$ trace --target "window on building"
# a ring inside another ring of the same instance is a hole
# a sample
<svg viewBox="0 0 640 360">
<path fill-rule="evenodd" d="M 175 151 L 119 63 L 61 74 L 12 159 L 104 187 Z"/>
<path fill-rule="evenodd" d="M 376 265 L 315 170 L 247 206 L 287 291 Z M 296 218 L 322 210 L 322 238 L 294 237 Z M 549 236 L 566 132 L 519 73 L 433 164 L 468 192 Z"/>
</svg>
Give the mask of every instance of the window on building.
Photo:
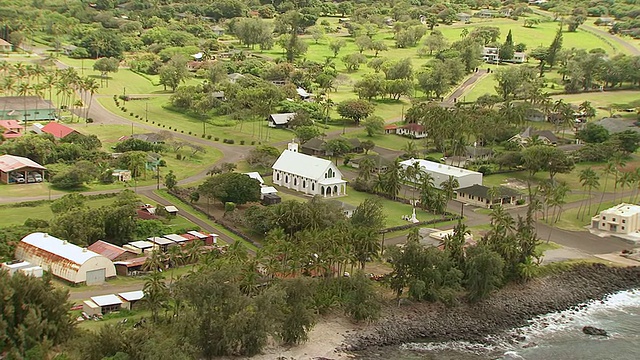
<svg viewBox="0 0 640 360">
<path fill-rule="evenodd" d="M 315 191 L 315 183 L 312 183 L 311 186 L 311 190 L 314 191 Z"/>
<path fill-rule="evenodd" d="M 602 219 L 605 220 L 606 220 L 606 216 L 602 216 Z"/>
<path fill-rule="evenodd" d="M 623 224 L 627 222 L 626 221 L 624 218 L 622 221 Z"/>
<path fill-rule="evenodd" d="M 625 230 L 625 228 L 626 227 L 622 226 L 622 230 Z"/>
<path fill-rule="evenodd" d="M 277 173 L 276 176 L 277 181 L 281 180 L 280 179 L 280 173 Z"/>
<path fill-rule="evenodd" d="M 327 178 L 331 178 L 334 177 L 334 173 L 332 169 L 329 169 L 325 177 Z"/>
<path fill-rule="evenodd" d="M 604 223 L 602 223 L 603 228 L 606 224 Z"/>
<path fill-rule="evenodd" d="M 615 223 L 616 219 L 617 218 L 612 218 L 612 222 L 613 220 Z"/>
<path fill-rule="evenodd" d="M 306 188 L 306 182 L 304 179 L 302 182 L 302 187 L 305 188 Z"/>
<path fill-rule="evenodd" d="M 296 186 L 297 186 L 297 178 L 293 178 L 293 185 Z"/>
<path fill-rule="evenodd" d="M 287 174 L 285 177 L 285 183 L 289 183 L 289 177 Z"/>
</svg>

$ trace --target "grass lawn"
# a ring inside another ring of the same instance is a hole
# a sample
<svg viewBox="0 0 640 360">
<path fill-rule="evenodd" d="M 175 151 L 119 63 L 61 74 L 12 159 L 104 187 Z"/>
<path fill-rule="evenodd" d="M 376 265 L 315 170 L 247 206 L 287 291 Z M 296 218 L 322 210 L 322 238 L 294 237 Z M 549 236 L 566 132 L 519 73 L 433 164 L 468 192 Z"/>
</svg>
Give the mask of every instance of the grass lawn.
<svg viewBox="0 0 640 360">
<path fill-rule="evenodd" d="M 584 217 L 581 210 L 581 218 L 577 218 L 579 208 L 569 209 L 563 212 L 558 222 L 555 226 L 562 229 L 573 231 L 581 231 L 585 230 L 585 226 L 589 225 L 591 221 L 591 216 L 596 214 L 596 210 L 600 207 L 600 210 L 610 208 L 622 202 L 621 200 L 607 202 L 603 202 L 601 206 L 599 207 L 599 203 L 600 197 L 595 195 L 591 205 L 591 209 L 592 215 L 587 212 L 586 210 Z"/>
<path fill-rule="evenodd" d="M 597 117 L 604 116 L 609 116 L 608 108 L 612 106 L 613 110 L 620 109 L 632 108 L 640 106 L 640 91 L 626 90 L 621 91 L 611 91 L 587 93 L 576 94 L 558 95 L 553 96 L 553 100 L 563 99 L 565 102 L 578 105 L 584 101 L 589 101 L 594 108 L 602 108 Z"/>
<path fill-rule="evenodd" d="M 117 108 L 112 98 L 102 97 L 98 101 L 108 110 L 132 121 L 158 126 L 158 129 L 187 134 L 191 133 L 199 138 L 203 132 L 213 137 L 212 141 L 217 137 L 221 141 L 225 139 L 233 139 L 238 146 L 243 139 L 248 146 L 251 142 L 279 142 L 291 139 L 294 135 L 290 130 L 273 129 L 269 128 L 266 121 L 259 119 L 242 123 L 225 116 L 209 119 L 205 125 L 206 129 L 203 128 L 203 121 L 179 112 L 163 107 L 169 104 L 169 98 L 165 96 L 154 96 L 148 100 L 130 101 L 125 104 L 127 111 L 123 112 Z M 129 114 L 139 115 L 139 120 Z M 148 122 L 144 121 L 148 116 Z"/>
<path fill-rule="evenodd" d="M 466 28 L 471 33 L 475 27 L 484 26 L 498 27 L 500 30 L 500 38 L 498 42 L 502 43 L 511 29 L 514 43 L 526 43 L 528 51 L 540 46 L 548 47 L 553 40 L 557 31 L 559 24 L 558 22 L 542 22 L 533 28 L 525 28 L 523 25 L 526 18 L 522 17 L 516 21 L 509 19 L 494 19 L 487 21 L 481 21 L 470 24 L 460 25 L 453 27 L 440 27 L 438 28 L 445 36 L 451 42 L 459 40 L 461 36 L 462 30 Z M 563 32 L 563 48 L 582 48 L 588 50 L 596 48 L 602 48 L 608 53 L 612 54 L 617 52 L 626 53 L 626 49 L 614 42 L 608 42 L 593 34 L 578 28 L 578 32 Z"/>
<path fill-rule="evenodd" d="M 366 140 L 370 140 L 374 142 L 377 146 L 388 149 L 393 150 L 402 150 L 404 146 L 413 139 L 394 134 L 390 134 L 376 135 L 372 137 L 369 137 L 364 129 L 362 130 L 345 134 L 344 136 L 347 138 L 357 138 L 362 141 Z M 418 148 L 422 147 L 422 141 L 418 140 L 413 140 Z"/>
<path fill-rule="evenodd" d="M 126 319 L 128 326 L 132 326 L 143 317 L 148 319 L 151 318 L 151 310 L 137 310 L 135 311 L 123 311 L 105 315 L 102 320 L 85 320 L 78 323 L 78 328 L 88 330 L 93 332 L 97 332 L 104 326 L 109 324 L 114 325 Z M 81 315 L 79 310 L 78 313 L 72 312 L 74 319 Z"/>
<path fill-rule="evenodd" d="M 50 208 L 51 203 L 47 202 L 37 206 L 29 207 L 17 207 L 10 204 L 2 205 L 0 207 L 0 226 L 18 225 L 22 225 L 27 218 L 50 220 L 53 218 L 53 214 Z M 85 203 L 91 208 L 96 208 L 112 204 L 115 201 L 116 197 L 110 197 L 101 199 L 89 200 Z"/>
</svg>

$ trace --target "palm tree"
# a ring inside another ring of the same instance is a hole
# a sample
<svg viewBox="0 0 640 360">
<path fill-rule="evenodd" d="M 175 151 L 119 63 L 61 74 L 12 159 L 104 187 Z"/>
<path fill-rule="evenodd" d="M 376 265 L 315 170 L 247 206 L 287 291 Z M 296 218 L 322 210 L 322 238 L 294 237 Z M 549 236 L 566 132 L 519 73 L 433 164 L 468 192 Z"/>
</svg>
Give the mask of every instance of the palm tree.
<svg viewBox="0 0 640 360">
<path fill-rule="evenodd" d="M 418 156 L 418 149 L 416 144 L 415 141 L 411 140 L 412 141 L 408 141 L 402 149 L 408 157 L 413 158 L 417 158 Z"/>
<path fill-rule="evenodd" d="M 566 202 L 566 195 L 571 191 L 569 187 L 566 182 L 555 182 L 554 186 L 551 200 L 554 208 L 553 213 L 552 219 L 552 223 L 556 223 L 559 221 L 563 208 L 563 206 Z M 556 207 L 558 211 L 556 216 Z"/>
<path fill-rule="evenodd" d="M 596 213 L 598 213 L 603 201 L 607 185 L 608 180 L 608 176 L 617 172 L 617 170 L 614 163 L 610 161 L 607 164 L 603 170 L 604 178 L 604 184 L 600 201 L 596 211 Z"/>
<path fill-rule="evenodd" d="M 94 95 L 98 90 L 99 86 L 95 79 L 91 78 L 86 78 L 84 82 L 85 86 L 85 88 L 89 93 L 90 95 L 88 103 L 87 102 L 86 113 L 85 118 L 88 119 L 89 117 L 90 109 L 92 104 L 92 100 Z"/>
<path fill-rule="evenodd" d="M 385 182 L 384 183 L 384 191 L 391 199 L 395 200 L 401 188 L 401 170 L 400 159 L 396 158 L 394 162 L 390 165 L 384 173 Z"/>
<path fill-rule="evenodd" d="M 583 189 L 588 188 L 588 194 L 587 196 L 588 200 L 588 211 L 591 216 L 591 210 L 592 190 L 598 188 L 600 184 L 599 183 L 599 177 L 595 171 L 590 167 L 585 169 L 580 172 L 579 179 L 581 183 Z M 584 208 L 583 210 L 582 217 L 580 217 L 580 208 L 578 212 L 577 218 L 583 219 L 584 215 Z M 584 203 L 585 198 L 582 202 Z M 582 209 L 583 204 L 581 204 Z"/>
<path fill-rule="evenodd" d="M 633 173 L 629 171 L 626 171 L 621 173 L 621 175 L 617 181 L 617 182 L 620 186 L 621 190 L 621 201 L 624 201 L 624 189 L 627 187 L 631 188 L 633 183 Z M 615 198 L 614 201 L 615 203 Z"/>
<path fill-rule="evenodd" d="M 441 190 L 446 194 L 447 201 L 452 200 L 454 196 L 455 190 L 460 186 L 458 180 L 454 177 L 449 175 L 448 179 L 443 181 L 440 185 Z"/>
<path fill-rule="evenodd" d="M 499 186 L 494 186 L 489 189 L 488 188 L 487 194 L 490 200 L 490 205 L 492 206 L 496 198 L 499 198 L 501 195 L 501 190 Z M 502 205 L 502 199 L 500 199 L 500 205 Z"/>
<path fill-rule="evenodd" d="M 167 286 L 164 280 L 164 275 L 158 271 L 153 271 L 147 278 L 144 284 L 143 290 L 144 294 L 144 298 L 148 305 L 152 313 L 152 321 L 157 322 L 160 309 L 164 307 L 168 299 L 168 291 Z"/>
<path fill-rule="evenodd" d="M 376 166 L 373 160 L 369 157 L 365 157 L 359 162 L 358 167 L 359 171 L 358 175 L 363 181 L 367 182 L 371 179 L 371 175 Z"/>
<path fill-rule="evenodd" d="M 616 195 L 618 183 L 618 177 L 621 173 L 621 169 L 626 166 L 626 160 L 624 154 L 618 152 L 613 155 L 612 162 L 614 163 L 616 171 L 614 173 L 614 191 L 613 202 L 615 203 L 616 199 Z"/>
<path fill-rule="evenodd" d="M 169 247 L 168 252 L 168 259 L 171 270 L 170 280 L 170 284 L 173 284 L 173 277 L 175 268 L 183 264 L 184 255 L 182 251 L 182 247 L 178 245 L 174 245 Z"/>
<path fill-rule="evenodd" d="M 18 87 L 18 94 L 23 97 L 23 104 L 24 106 L 23 111 L 24 121 L 25 133 L 27 132 L 28 120 L 26 97 L 31 89 L 31 86 L 27 83 L 20 83 Z"/>
<path fill-rule="evenodd" d="M 431 174 L 426 172 L 422 175 L 419 187 L 420 195 L 420 203 L 423 210 L 427 210 L 427 207 L 431 207 L 432 198 L 435 191 L 434 180 Z"/>
</svg>

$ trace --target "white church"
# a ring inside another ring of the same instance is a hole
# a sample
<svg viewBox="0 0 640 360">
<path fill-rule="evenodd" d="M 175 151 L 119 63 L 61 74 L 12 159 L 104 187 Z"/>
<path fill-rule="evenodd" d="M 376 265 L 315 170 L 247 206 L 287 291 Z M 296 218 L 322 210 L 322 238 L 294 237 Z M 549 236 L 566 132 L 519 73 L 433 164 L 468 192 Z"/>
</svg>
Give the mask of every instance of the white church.
<svg viewBox="0 0 640 360">
<path fill-rule="evenodd" d="M 328 160 L 300 153 L 298 150 L 298 144 L 292 141 L 279 157 L 272 167 L 273 171 L 273 183 L 277 185 L 281 186 L 310 195 L 320 195 L 324 197 L 341 196 L 346 194 L 347 181 L 342 179 L 343 175 L 334 163 Z"/>
</svg>

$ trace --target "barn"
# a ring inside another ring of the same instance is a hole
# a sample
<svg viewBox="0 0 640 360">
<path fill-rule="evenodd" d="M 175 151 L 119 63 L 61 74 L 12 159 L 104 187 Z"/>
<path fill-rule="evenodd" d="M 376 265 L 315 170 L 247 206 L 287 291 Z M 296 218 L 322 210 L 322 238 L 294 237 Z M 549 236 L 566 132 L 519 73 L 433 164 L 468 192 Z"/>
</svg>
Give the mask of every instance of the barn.
<svg viewBox="0 0 640 360">
<path fill-rule="evenodd" d="M 75 284 L 82 283 L 89 285 L 96 285 L 101 284 L 108 278 L 116 276 L 115 268 L 112 262 L 107 258 L 94 252 L 57 238 L 46 233 L 36 232 L 24 237 L 16 247 L 16 258 L 40 266 L 53 275 Z"/>
</svg>

